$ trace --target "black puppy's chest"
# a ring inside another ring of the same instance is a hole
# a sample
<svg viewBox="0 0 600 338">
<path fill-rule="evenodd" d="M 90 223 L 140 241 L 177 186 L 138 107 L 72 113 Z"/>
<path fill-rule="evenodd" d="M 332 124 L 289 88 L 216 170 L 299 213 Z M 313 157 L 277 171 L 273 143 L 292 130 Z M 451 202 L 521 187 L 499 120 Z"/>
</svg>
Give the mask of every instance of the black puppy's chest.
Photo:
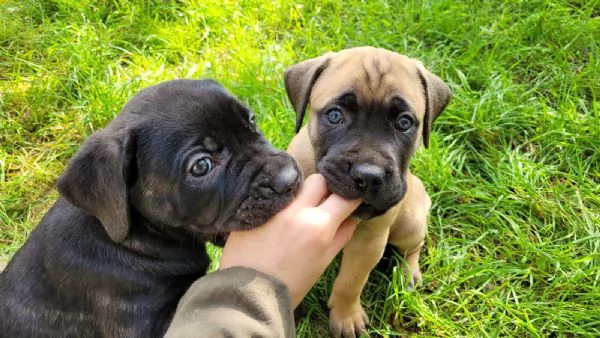
<svg viewBox="0 0 600 338">
<path fill-rule="evenodd" d="M 47 337 L 162 337 L 172 317 L 180 298 L 194 281 L 205 274 L 209 260 L 203 243 L 176 243 L 154 237 L 134 226 L 129 241 L 130 247 L 126 248 L 110 240 L 99 222 L 63 201 L 59 200 L 17 253 L 0 279 L 0 337 L 42 336 Z M 151 248 L 152 252 L 144 252 L 144 248 Z"/>
</svg>

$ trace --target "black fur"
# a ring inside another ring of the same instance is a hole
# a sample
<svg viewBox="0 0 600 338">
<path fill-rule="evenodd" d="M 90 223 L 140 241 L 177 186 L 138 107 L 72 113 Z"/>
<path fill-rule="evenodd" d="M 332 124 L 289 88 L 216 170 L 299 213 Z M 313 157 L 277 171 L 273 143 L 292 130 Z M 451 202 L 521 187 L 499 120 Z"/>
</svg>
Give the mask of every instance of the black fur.
<svg viewBox="0 0 600 338">
<path fill-rule="evenodd" d="M 260 225 L 290 202 L 297 190 L 301 179 L 297 165 L 290 156 L 273 148 L 255 126 L 251 112 L 214 81 L 175 80 L 147 88 L 135 96 L 106 128 L 91 135 L 71 161 L 58 182 L 60 196 L 0 276 L 0 337 L 163 337 L 179 300 L 190 284 L 206 273 L 209 261 L 205 248 L 205 240 L 218 240 L 234 229 L 245 229 Z M 193 162 L 204 157 L 211 159 L 214 168 L 206 174 L 198 177 L 189 173 Z"/>
</svg>

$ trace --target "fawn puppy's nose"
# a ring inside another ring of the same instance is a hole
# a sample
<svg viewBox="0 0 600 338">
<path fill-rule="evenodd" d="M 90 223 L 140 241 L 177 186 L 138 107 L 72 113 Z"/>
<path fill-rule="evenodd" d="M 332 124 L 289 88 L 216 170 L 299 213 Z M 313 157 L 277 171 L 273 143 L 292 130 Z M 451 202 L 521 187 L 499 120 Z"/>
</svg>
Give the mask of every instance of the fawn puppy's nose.
<svg viewBox="0 0 600 338">
<path fill-rule="evenodd" d="M 361 191 L 365 191 L 371 188 L 379 188 L 383 182 L 385 175 L 384 170 L 378 166 L 370 164 L 362 163 L 356 165 L 351 168 L 350 174 L 356 185 Z"/>
</svg>

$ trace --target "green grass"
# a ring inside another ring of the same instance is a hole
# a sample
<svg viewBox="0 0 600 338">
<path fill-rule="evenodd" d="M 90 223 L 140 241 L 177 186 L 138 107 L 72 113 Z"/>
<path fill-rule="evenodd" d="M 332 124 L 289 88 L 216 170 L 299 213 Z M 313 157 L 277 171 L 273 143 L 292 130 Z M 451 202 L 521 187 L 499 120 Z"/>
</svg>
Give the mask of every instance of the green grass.
<svg viewBox="0 0 600 338">
<path fill-rule="evenodd" d="M 436 121 L 429 150 L 420 149 L 411 166 L 424 181 L 433 200 L 428 239 L 421 258 L 425 283 L 413 293 L 404 288 L 399 268 L 389 275 L 373 272 L 362 299 L 372 320 L 370 336 L 399 336 L 584 337 L 600 336 L 600 52 L 600 1 L 402 1 L 305 1 L 297 3 L 249 0 L 207 5 L 202 1 L 144 1 L 6 0 L 0 6 L 0 255 L 9 256 L 18 248 L 57 196 L 54 183 L 65 164 L 87 135 L 108 123 L 136 91 L 159 81 L 178 78 L 216 78 L 257 112 L 260 127 L 276 146 L 284 149 L 293 135 L 294 115 L 283 88 L 283 73 L 287 66 L 330 50 L 363 45 L 385 47 L 420 59 L 453 88 L 454 97 L 446 112 Z M 325 337 L 327 324 L 326 300 L 335 274 L 331 268 L 307 298 L 309 316 L 297 328 L 300 337 Z"/>
</svg>

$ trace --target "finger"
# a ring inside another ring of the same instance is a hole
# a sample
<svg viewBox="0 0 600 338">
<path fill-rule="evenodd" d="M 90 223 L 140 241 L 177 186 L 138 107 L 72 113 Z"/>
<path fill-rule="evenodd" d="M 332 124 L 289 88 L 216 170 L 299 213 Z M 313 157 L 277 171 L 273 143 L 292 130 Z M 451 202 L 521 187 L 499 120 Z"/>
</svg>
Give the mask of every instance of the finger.
<svg viewBox="0 0 600 338">
<path fill-rule="evenodd" d="M 351 213 L 360 205 L 361 201 L 360 199 L 352 200 L 343 199 L 340 195 L 332 194 L 318 207 L 330 214 L 332 222 L 338 224 L 350 216 Z"/>
<path fill-rule="evenodd" d="M 326 196 L 327 198 L 328 191 L 325 179 L 321 174 L 314 174 L 307 177 L 303 183 L 298 195 L 292 204 L 299 207 L 312 207 L 317 206 Z"/>
<path fill-rule="evenodd" d="M 331 249 L 332 256 L 335 256 L 348 242 L 351 238 L 360 220 L 352 217 L 347 218 L 340 226 L 335 234 L 332 242 Z"/>
</svg>

